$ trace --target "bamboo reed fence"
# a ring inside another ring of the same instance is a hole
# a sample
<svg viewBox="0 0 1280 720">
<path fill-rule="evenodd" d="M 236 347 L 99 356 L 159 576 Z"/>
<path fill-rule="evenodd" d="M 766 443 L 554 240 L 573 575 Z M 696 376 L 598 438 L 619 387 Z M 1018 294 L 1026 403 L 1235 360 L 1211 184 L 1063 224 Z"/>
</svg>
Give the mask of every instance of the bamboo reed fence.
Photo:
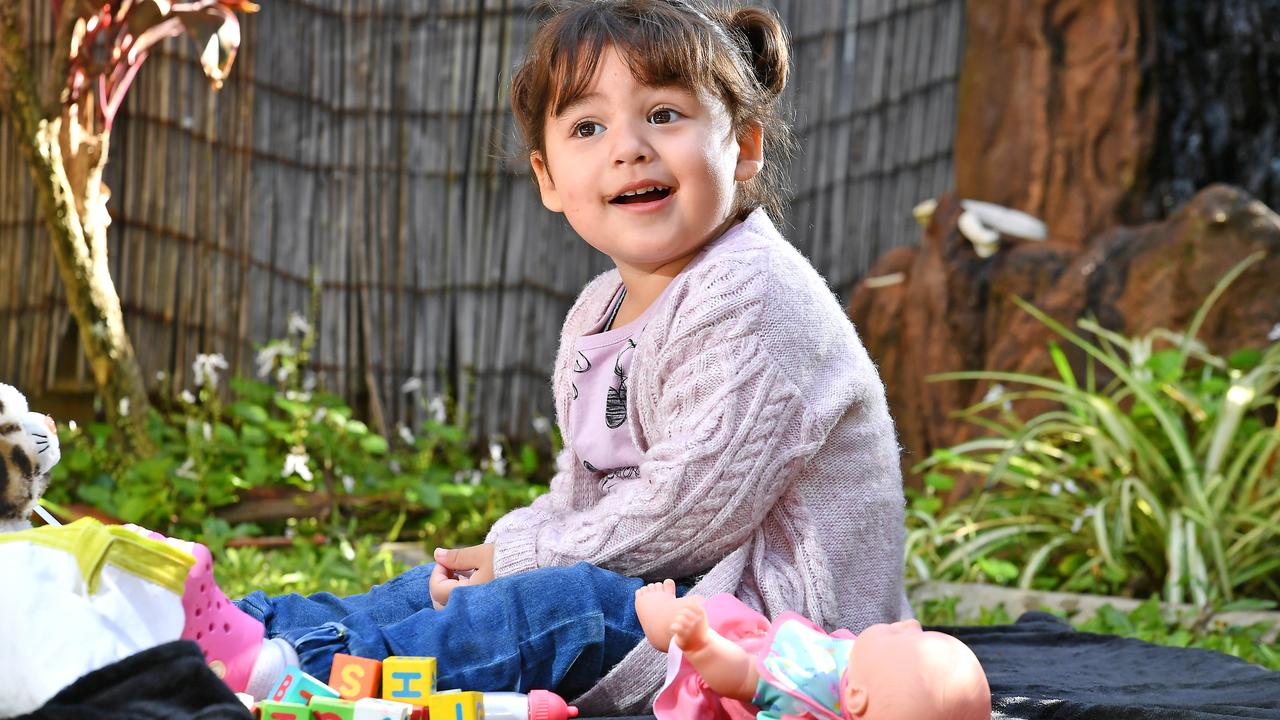
<svg viewBox="0 0 1280 720">
<path fill-rule="evenodd" d="M 424 414 L 422 399 L 448 391 L 475 433 L 528 437 L 532 417 L 553 415 L 548 381 L 564 314 L 584 282 L 612 265 L 539 204 L 525 163 L 515 160 L 516 137 L 506 93 L 510 74 L 534 28 L 527 0 L 263 0 L 261 12 L 245 20 L 242 52 L 224 89 L 211 93 L 187 44 L 171 40 L 149 58 L 116 121 L 107 176 L 112 195 L 111 265 L 132 339 L 152 388 L 174 392 L 188 386 L 196 353 L 222 352 L 238 373 L 253 374 L 255 345 L 285 334 L 288 313 L 307 311 L 312 270 L 319 275 L 318 343 L 313 361 L 320 382 L 362 408 L 380 410 L 390 422 L 414 422 Z M 795 74 L 790 93 L 802 149 L 792 168 L 794 191 L 786 231 L 842 298 L 882 251 L 919 239 L 909 208 L 951 187 L 955 94 L 963 31 L 963 0 L 779 0 L 773 2 L 793 35 Z M 86 390 L 90 385 L 22 157 L 6 120 L 0 125 L 0 377 L 36 395 Z M 47 0 L 23 0 L 33 61 L 44 70 L 52 41 Z M 410 377 L 422 380 L 420 392 L 401 391 Z"/>
</svg>

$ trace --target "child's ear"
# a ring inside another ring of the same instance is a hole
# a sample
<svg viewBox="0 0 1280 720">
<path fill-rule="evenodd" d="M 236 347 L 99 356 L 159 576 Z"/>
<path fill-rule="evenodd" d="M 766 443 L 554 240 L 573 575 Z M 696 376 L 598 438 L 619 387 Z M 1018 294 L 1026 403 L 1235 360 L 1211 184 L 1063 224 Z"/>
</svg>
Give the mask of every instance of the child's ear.
<svg viewBox="0 0 1280 720">
<path fill-rule="evenodd" d="M 749 181 L 760 172 L 763 166 L 763 127 L 758 124 L 751 124 L 738 136 L 739 156 L 735 171 L 735 181 Z"/>
<path fill-rule="evenodd" d="M 563 212 L 563 206 L 553 180 L 550 175 L 549 170 L 539 151 L 533 151 L 530 156 L 531 165 L 538 183 L 542 202 L 547 209 L 556 212 Z"/>
<path fill-rule="evenodd" d="M 868 697 L 866 689 L 846 679 L 845 683 L 841 689 L 842 715 L 846 718 L 859 718 L 865 715 L 868 705 Z"/>
</svg>

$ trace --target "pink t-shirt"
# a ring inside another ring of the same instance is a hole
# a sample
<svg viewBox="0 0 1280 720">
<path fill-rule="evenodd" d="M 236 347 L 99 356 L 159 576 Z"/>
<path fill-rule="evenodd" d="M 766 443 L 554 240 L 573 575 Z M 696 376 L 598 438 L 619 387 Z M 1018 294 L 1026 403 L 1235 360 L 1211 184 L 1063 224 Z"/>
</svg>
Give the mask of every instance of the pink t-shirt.
<svg viewBox="0 0 1280 720">
<path fill-rule="evenodd" d="M 627 400 L 627 379 L 630 374 L 631 360 L 646 324 L 668 293 L 666 288 L 640 316 L 624 325 L 608 329 L 626 294 L 625 286 L 620 286 L 604 315 L 583 335 L 576 339 L 569 412 L 575 450 L 587 470 L 611 478 L 638 478 L 642 453 L 634 442 L 628 423 Z"/>
</svg>

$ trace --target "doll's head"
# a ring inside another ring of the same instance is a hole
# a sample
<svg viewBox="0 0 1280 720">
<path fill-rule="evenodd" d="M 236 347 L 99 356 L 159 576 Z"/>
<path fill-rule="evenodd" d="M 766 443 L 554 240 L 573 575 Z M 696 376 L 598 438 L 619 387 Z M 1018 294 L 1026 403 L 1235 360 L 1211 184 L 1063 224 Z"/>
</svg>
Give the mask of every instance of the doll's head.
<svg viewBox="0 0 1280 720">
<path fill-rule="evenodd" d="M 672 244 L 705 242 L 730 222 L 763 205 L 779 220 L 785 180 L 785 165 L 793 146 L 780 97 L 790 69 L 784 28 L 771 12 L 758 8 L 719 10 L 695 0 L 563 0 L 540 5 L 548 14 L 530 42 L 525 59 L 513 76 L 511 92 L 513 111 L 526 144 L 543 203 L 553 211 L 562 212 L 584 240 L 613 257 L 640 263 L 683 249 Z"/>
<path fill-rule="evenodd" d="M 916 620 L 909 620 L 896 623 L 873 625 L 858 635 L 849 657 L 849 663 L 841 684 L 841 706 L 844 717 L 862 720 L 989 720 L 991 713 L 990 689 L 983 669 L 973 652 L 957 638 L 938 632 L 924 632 Z"/>
</svg>

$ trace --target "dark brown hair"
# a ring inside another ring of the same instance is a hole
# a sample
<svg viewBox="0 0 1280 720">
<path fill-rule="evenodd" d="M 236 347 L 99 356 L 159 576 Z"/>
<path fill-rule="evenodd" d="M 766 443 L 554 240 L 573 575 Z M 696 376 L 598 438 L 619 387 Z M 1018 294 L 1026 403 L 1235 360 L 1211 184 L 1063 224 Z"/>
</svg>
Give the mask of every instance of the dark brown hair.
<svg viewBox="0 0 1280 720">
<path fill-rule="evenodd" d="M 740 217 L 756 207 L 765 207 L 776 222 L 781 222 L 787 189 L 786 167 L 795 150 L 788 112 L 780 97 L 788 78 L 790 61 L 785 30 L 773 12 L 751 6 L 728 10 L 713 7 L 699 0 L 545 0 L 536 7 L 546 17 L 531 40 L 525 58 L 512 77 L 511 104 L 528 152 L 546 156 L 545 131 L 546 120 L 586 93 L 605 48 L 613 46 L 626 61 L 637 81 L 650 86 L 675 86 L 694 93 L 705 90 L 717 96 L 727 107 L 736 136 L 753 124 L 763 127 L 765 165 L 756 178 L 741 184 L 736 195 L 734 212 Z"/>
</svg>

